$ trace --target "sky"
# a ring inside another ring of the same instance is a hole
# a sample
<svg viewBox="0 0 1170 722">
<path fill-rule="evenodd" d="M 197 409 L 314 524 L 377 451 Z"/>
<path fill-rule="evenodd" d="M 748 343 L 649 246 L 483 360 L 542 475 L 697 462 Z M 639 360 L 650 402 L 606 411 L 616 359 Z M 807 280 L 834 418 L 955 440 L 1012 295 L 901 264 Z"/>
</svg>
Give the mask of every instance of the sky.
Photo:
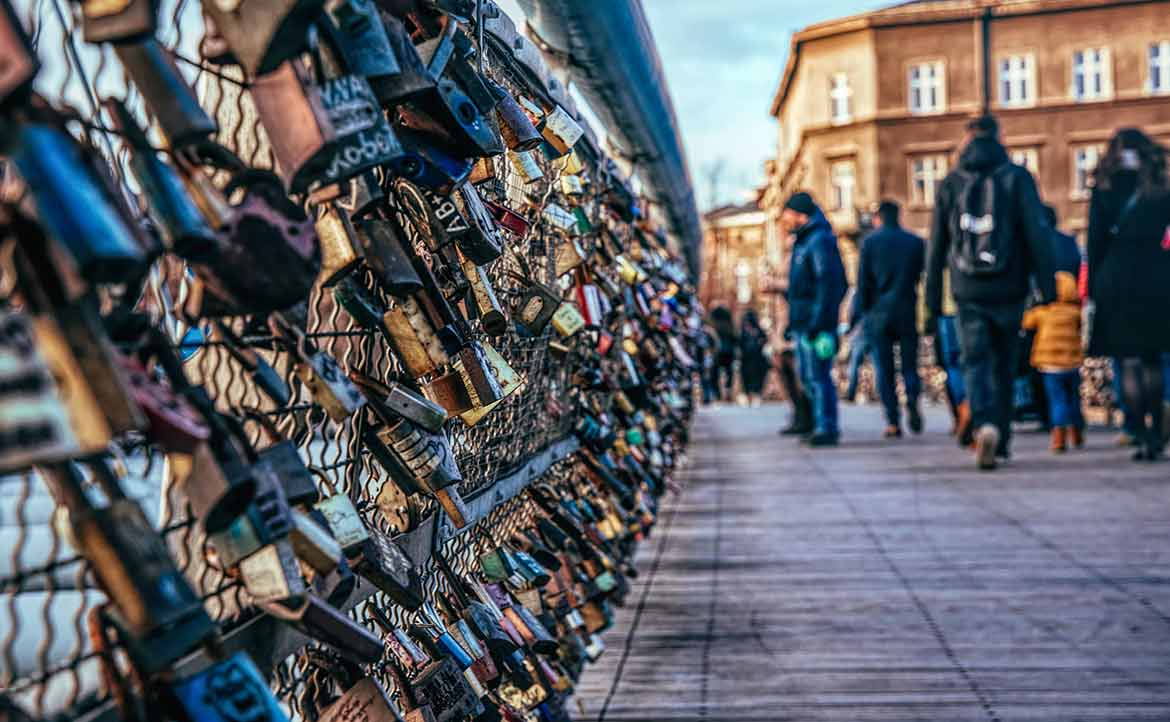
<svg viewBox="0 0 1170 722">
<path fill-rule="evenodd" d="M 711 207 L 711 173 L 717 164 L 723 165 L 716 188 L 717 203 L 740 202 L 750 199 L 763 180 L 763 162 L 773 154 L 778 130 L 769 110 L 785 64 L 792 33 L 811 24 L 892 4 L 892 0 L 820 0 L 814 3 L 796 0 L 642 0 L 664 67 L 682 134 L 700 211 Z"/>
</svg>

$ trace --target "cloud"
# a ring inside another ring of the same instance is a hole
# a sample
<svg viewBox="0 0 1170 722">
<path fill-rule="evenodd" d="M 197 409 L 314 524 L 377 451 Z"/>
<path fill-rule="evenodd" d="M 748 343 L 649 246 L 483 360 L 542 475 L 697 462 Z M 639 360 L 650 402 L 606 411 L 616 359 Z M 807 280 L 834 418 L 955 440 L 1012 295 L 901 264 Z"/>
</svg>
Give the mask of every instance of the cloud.
<svg viewBox="0 0 1170 722">
<path fill-rule="evenodd" d="M 817 3 L 746 0 L 715 2 L 708 0 L 642 0 L 665 70 L 687 153 L 691 174 L 701 203 L 707 204 L 709 192 L 703 170 L 722 158 L 726 165 L 720 181 L 719 202 L 737 201 L 743 192 L 763 182 L 762 162 L 774 154 L 777 128 L 768 111 L 784 66 L 792 33 L 810 24 L 831 18 L 863 12 L 889 3 L 872 0 L 821 0 Z"/>
</svg>

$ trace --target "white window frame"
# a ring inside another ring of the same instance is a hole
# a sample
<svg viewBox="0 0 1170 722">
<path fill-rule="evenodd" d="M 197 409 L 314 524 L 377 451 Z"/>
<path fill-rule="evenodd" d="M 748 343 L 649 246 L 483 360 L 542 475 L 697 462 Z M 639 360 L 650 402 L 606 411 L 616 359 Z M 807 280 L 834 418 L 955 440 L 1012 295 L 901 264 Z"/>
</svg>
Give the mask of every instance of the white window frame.
<svg viewBox="0 0 1170 722">
<path fill-rule="evenodd" d="M 833 124 L 846 124 L 852 122 L 852 97 L 853 93 L 848 74 L 844 72 L 836 72 L 830 78 L 829 98 L 830 102 L 830 119 Z"/>
<path fill-rule="evenodd" d="M 1105 151 L 1104 144 L 1085 144 L 1072 147 L 1072 156 L 1070 165 L 1072 170 L 1071 189 L 1070 195 L 1074 198 L 1083 199 L 1090 195 L 1092 187 L 1092 175 Z"/>
<path fill-rule="evenodd" d="M 1149 93 L 1155 95 L 1170 94 L 1170 40 L 1163 40 L 1158 42 L 1154 42 L 1149 45 L 1147 53 L 1147 77 L 1146 88 Z"/>
<path fill-rule="evenodd" d="M 855 206 L 857 185 L 856 180 L 856 164 L 851 160 L 833 161 L 830 165 L 830 199 L 833 211 L 852 210 Z"/>
<path fill-rule="evenodd" d="M 998 79 L 999 97 L 999 104 L 1006 108 L 1035 106 L 1038 94 L 1036 83 L 1035 56 L 1031 53 L 1004 56 L 1000 58 Z"/>
<path fill-rule="evenodd" d="M 1070 94 L 1076 102 L 1097 102 L 1111 99 L 1113 94 L 1112 64 L 1110 49 L 1106 47 L 1090 47 L 1074 51 L 1072 56 Z M 1082 87 L 1078 90 L 1078 80 Z"/>
<path fill-rule="evenodd" d="M 909 160 L 909 195 L 913 206 L 929 208 L 934 206 L 938 189 L 948 172 L 948 162 L 946 154 L 937 153 L 911 156 Z"/>
<path fill-rule="evenodd" d="M 907 89 L 907 105 L 910 113 L 916 115 L 927 115 L 945 113 L 947 105 L 946 63 L 942 60 L 929 60 L 910 64 L 907 73 L 908 82 Z"/>
<path fill-rule="evenodd" d="M 1026 147 L 1014 148 L 1010 150 L 1010 155 L 1012 162 L 1028 169 L 1035 176 L 1039 176 L 1039 148 L 1034 147 Z"/>
</svg>

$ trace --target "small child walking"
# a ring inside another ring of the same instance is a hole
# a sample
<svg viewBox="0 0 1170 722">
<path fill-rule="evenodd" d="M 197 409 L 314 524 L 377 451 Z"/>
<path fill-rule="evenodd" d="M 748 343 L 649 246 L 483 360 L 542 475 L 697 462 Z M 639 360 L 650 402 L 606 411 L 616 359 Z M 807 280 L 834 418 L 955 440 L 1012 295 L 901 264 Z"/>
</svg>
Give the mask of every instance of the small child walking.
<svg viewBox="0 0 1170 722">
<path fill-rule="evenodd" d="M 1083 359 L 1081 327 L 1082 321 L 1080 302 L 1076 280 L 1070 272 L 1056 272 L 1057 301 L 1031 309 L 1024 315 L 1023 328 L 1037 331 L 1031 353 L 1031 364 L 1042 374 L 1048 399 L 1052 430 L 1051 447 L 1052 453 L 1064 453 L 1069 445 L 1079 448 L 1083 446 L 1085 424 L 1080 401 L 1080 369 Z"/>
</svg>

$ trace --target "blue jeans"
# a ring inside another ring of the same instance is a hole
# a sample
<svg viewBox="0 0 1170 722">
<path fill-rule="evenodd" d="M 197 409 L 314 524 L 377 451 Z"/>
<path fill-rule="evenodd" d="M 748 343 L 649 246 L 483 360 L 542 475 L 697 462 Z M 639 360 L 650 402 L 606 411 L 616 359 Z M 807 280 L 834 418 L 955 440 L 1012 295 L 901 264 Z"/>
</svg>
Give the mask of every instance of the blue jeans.
<svg viewBox="0 0 1170 722">
<path fill-rule="evenodd" d="M 1006 456 L 1010 447 L 1014 384 L 1023 307 L 1023 303 L 991 304 L 965 303 L 959 304 L 958 325 L 960 332 L 961 357 L 974 429 L 990 423 L 999 429 L 1000 439 L 999 455 Z"/>
<path fill-rule="evenodd" d="M 802 383 L 812 401 L 815 433 L 835 436 L 839 434 L 837 397 L 836 389 L 831 377 L 833 359 L 819 359 L 808 338 L 802 336 L 800 341 L 797 345 L 799 370 Z"/>
<path fill-rule="evenodd" d="M 1050 413 L 1051 425 L 1056 428 L 1073 426 L 1083 430 L 1085 423 L 1081 409 L 1080 392 L 1081 379 L 1079 370 L 1058 372 L 1042 372 Z"/>
<path fill-rule="evenodd" d="M 887 423 L 893 426 L 900 425 L 900 411 L 897 395 L 894 350 L 894 344 L 898 344 L 900 368 L 908 405 L 916 408 L 921 389 L 921 382 L 918 371 L 918 333 L 912 322 L 895 326 L 866 328 L 867 337 L 873 350 L 876 383 L 886 415 Z"/>
<path fill-rule="evenodd" d="M 939 346 L 938 354 L 946 375 L 946 385 L 956 406 L 966 400 L 966 391 L 960 359 L 961 357 L 960 344 L 955 316 L 941 316 L 938 320 L 938 327 L 936 342 Z"/>
</svg>

